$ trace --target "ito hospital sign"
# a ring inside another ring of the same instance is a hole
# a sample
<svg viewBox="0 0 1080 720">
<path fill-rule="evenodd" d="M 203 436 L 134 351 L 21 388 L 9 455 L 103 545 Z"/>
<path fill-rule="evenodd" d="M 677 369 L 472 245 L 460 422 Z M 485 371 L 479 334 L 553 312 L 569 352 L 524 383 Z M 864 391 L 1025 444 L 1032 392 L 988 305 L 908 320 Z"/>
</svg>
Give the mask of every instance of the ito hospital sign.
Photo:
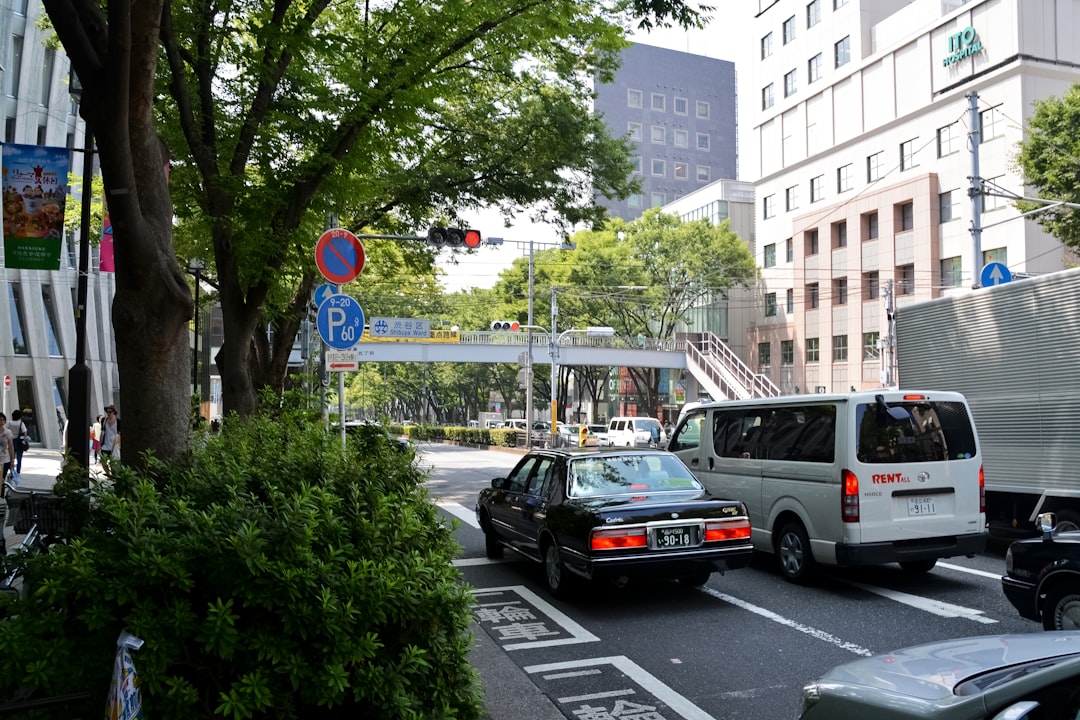
<svg viewBox="0 0 1080 720">
<path fill-rule="evenodd" d="M 956 63 L 965 58 L 970 57 L 984 50 L 982 43 L 973 27 L 970 26 L 948 37 L 948 50 L 950 54 L 943 59 L 943 66 L 947 67 Z"/>
</svg>

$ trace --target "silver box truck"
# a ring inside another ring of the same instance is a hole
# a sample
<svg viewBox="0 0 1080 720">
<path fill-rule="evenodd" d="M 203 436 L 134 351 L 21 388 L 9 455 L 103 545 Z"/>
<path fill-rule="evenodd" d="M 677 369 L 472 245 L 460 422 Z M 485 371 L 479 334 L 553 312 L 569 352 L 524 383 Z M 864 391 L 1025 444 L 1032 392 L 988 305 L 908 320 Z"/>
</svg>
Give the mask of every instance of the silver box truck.
<svg viewBox="0 0 1080 720">
<path fill-rule="evenodd" d="M 1039 512 L 1056 512 L 1060 525 L 1080 530 L 1080 268 L 1011 282 L 898 308 L 895 314 L 898 381 L 900 387 L 959 391 L 968 399 L 980 439 L 986 494 L 986 515 L 991 536 L 1008 537 L 1035 534 L 1034 519 Z"/>
</svg>

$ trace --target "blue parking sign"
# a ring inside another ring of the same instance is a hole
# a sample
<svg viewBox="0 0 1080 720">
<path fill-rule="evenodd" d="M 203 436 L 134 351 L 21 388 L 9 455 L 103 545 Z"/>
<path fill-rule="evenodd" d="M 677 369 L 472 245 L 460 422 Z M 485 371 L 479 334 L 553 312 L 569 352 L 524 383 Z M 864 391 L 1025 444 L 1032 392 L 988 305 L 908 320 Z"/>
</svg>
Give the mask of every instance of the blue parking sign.
<svg viewBox="0 0 1080 720">
<path fill-rule="evenodd" d="M 358 302 L 350 296 L 342 294 L 328 296 L 319 306 L 317 317 L 317 326 L 321 338 L 329 347 L 339 350 L 347 350 L 359 343 L 364 327 L 364 313 Z"/>
</svg>

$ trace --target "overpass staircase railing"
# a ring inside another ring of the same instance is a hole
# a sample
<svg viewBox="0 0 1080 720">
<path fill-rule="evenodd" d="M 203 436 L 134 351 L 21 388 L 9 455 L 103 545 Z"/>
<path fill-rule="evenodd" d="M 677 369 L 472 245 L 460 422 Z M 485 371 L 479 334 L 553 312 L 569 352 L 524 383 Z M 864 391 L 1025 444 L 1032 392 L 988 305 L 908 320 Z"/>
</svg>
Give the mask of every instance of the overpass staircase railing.
<svg viewBox="0 0 1080 720">
<path fill-rule="evenodd" d="M 698 381 L 706 385 L 710 392 L 727 399 L 744 399 L 756 397 L 771 397 L 780 395 L 781 391 L 767 376 L 755 372 L 735 354 L 728 345 L 711 333 L 681 333 L 680 338 L 684 337 L 688 368 Z"/>
</svg>

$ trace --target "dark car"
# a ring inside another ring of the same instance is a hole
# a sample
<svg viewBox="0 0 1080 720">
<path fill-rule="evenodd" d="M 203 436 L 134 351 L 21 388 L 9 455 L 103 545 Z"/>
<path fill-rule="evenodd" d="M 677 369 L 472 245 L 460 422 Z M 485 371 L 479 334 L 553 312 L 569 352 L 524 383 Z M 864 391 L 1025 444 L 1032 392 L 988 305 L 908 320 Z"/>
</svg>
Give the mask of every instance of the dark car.
<svg viewBox="0 0 1080 720">
<path fill-rule="evenodd" d="M 1044 536 L 1013 542 L 1006 554 L 1006 575 L 1002 577 L 1003 590 L 1007 598 L 1024 618 L 1041 622 L 1046 630 L 1080 630 L 1080 532 L 1058 532 L 1054 530 L 1055 520 L 1053 513 L 1045 513 L 1039 516 L 1037 524 Z"/>
<path fill-rule="evenodd" d="M 565 594 L 579 580 L 608 580 L 621 587 L 632 578 L 671 578 L 689 586 L 702 586 L 713 572 L 745 567 L 751 560 L 750 523 L 743 503 L 710 496 L 677 456 L 664 451 L 626 449 L 600 452 L 565 449 L 544 449 L 526 454 L 507 478 L 497 478 L 480 493 L 475 511 L 485 535 L 488 557 L 499 558 L 506 547 L 542 564 L 547 588 L 555 595 Z"/>
</svg>

